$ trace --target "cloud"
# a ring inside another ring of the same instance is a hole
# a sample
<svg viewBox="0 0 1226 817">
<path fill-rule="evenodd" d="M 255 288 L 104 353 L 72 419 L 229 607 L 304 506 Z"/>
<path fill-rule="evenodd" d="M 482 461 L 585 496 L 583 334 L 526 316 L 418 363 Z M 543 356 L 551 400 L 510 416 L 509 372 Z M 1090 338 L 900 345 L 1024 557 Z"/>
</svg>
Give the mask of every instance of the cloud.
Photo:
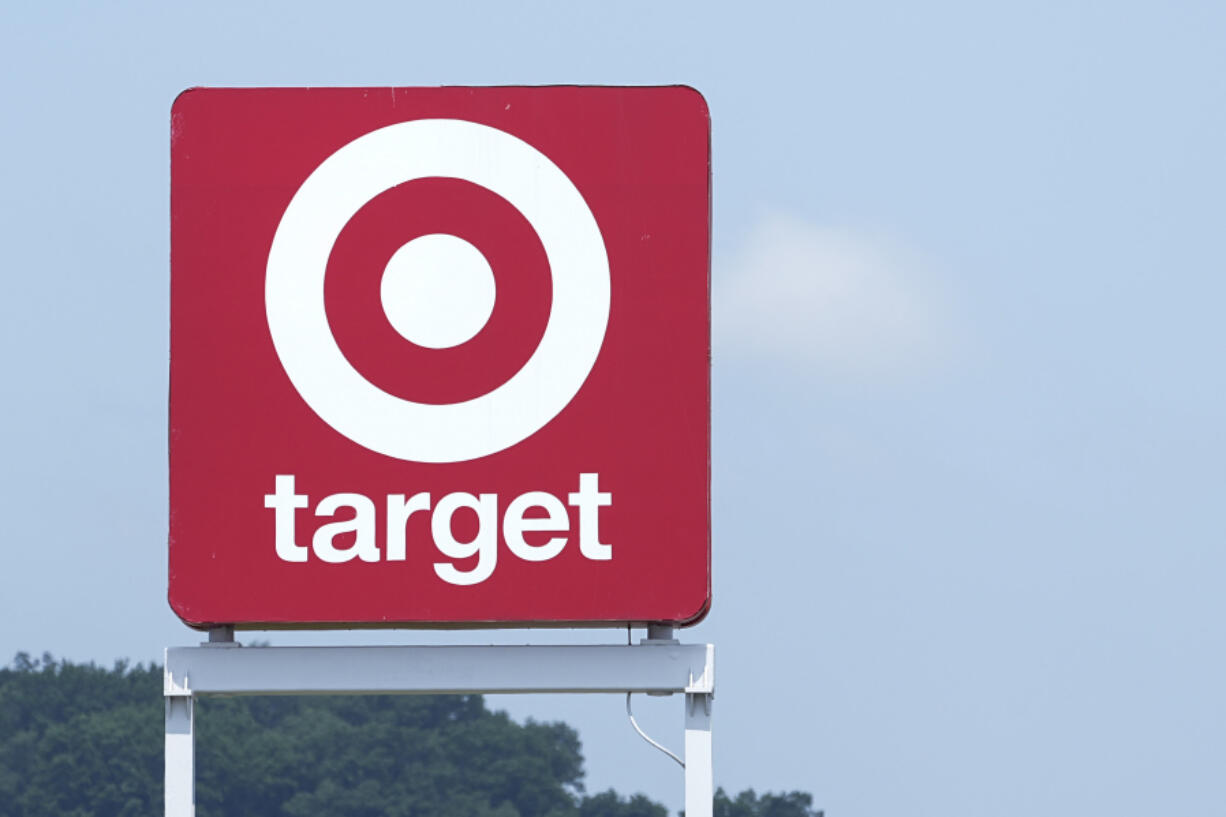
<svg viewBox="0 0 1226 817">
<path fill-rule="evenodd" d="M 713 312 L 716 357 L 770 361 L 806 367 L 826 375 L 881 379 L 929 370 L 948 354 L 950 329 L 948 304 L 919 255 L 887 240 L 846 230 L 817 226 L 791 216 L 774 214 L 760 220 L 741 249 L 715 268 Z"/>
</svg>

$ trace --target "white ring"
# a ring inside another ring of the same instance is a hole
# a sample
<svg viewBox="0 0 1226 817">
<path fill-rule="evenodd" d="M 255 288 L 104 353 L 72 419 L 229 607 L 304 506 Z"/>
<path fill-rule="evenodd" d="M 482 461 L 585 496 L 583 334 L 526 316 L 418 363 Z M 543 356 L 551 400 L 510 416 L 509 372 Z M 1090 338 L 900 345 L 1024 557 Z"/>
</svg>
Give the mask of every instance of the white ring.
<svg viewBox="0 0 1226 817">
<path fill-rule="evenodd" d="M 575 185 L 549 158 L 523 140 L 494 128 L 463 120 L 427 119 L 395 124 L 367 133 L 333 153 L 302 183 L 280 220 L 269 254 L 265 286 L 266 314 L 274 347 L 291 382 L 308 406 L 332 428 L 363 447 L 398 459 L 434 463 L 468 461 L 506 449 L 540 430 L 572 400 L 591 370 L 604 340 L 610 305 L 609 267 L 604 241 L 594 217 Z M 330 330 L 324 299 L 325 272 L 332 247 L 346 224 L 371 198 L 406 181 L 432 177 L 463 179 L 492 191 L 516 207 L 539 235 L 552 275 L 552 303 L 544 334 L 534 354 L 517 373 L 492 391 L 467 401 L 442 405 L 418 403 L 389 394 L 365 379 L 345 358 Z"/>
</svg>

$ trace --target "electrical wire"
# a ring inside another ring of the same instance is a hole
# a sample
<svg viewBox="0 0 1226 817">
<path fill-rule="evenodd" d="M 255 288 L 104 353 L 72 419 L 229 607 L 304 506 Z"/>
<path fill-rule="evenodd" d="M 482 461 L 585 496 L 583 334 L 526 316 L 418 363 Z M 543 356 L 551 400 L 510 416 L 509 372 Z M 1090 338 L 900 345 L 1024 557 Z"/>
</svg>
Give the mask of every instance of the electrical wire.
<svg viewBox="0 0 1226 817">
<path fill-rule="evenodd" d="M 667 755 L 675 761 L 684 769 L 686 764 L 680 757 L 665 747 L 648 736 L 638 725 L 633 715 L 631 707 L 631 692 L 626 692 L 626 710 L 631 724 L 635 731 L 647 742 L 654 747 Z"/>
</svg>

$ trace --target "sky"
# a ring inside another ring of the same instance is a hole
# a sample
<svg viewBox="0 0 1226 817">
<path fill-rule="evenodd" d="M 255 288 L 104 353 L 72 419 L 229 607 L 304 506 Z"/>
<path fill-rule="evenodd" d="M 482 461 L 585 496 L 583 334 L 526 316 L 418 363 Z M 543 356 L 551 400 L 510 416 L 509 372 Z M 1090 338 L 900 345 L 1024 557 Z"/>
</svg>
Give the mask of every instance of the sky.
<svg viewBox="0 0 1226 817">
<path fill-rule="evenodd" d="M 1226 377 L 1226 247 L 1220 230 L 1226 211 L 1226 8 L 1210 2 L 426 4 L 422 3 L 10 4 L 0 11 L 0 232 L 5 258 L 0 316 L 1 424 L 0 662 L 22 650 L 80 661 L 159 660 L 163 647 L 199 641 L 166 606 L 169 110 L 176 93 L 193 85 L 692 84 L 708 98 L 713 136 L 713 608 L 683 639 L 717 645 L 716 781 L 730 790 L 807 790 L 830 817 L 1218 814 L 1226 745 Z M 581 731 L 591 790 L 642 791 L 676 809 L 682 805 L 681 771 L 633 735 L 617 696 L 490 698 L 518 718 L 564 719 Z M 618 642 L 624 631 L 249 635 L 273 643 Z M 679 701 L 636 701 L 645 729 L 674 749 L 682 742 Z"/>
</svg>

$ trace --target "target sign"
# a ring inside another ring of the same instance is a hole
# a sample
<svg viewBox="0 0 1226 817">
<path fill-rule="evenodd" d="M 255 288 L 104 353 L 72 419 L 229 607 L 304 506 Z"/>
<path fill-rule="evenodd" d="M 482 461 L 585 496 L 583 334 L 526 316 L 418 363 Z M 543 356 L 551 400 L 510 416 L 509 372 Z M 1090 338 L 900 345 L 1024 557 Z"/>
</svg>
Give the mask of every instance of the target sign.
<svg viewBox="0 0 1226 817">
<path fill-rule="evenodd" d="M 702 97 L 689 88 L 192 89 L 177 98 L 172 113 L 172 245 L 170 451 L 170 603 L 191 626 L 456 625 L 694 623 L 709 608 L 709 117 Z"/>
</svg>

